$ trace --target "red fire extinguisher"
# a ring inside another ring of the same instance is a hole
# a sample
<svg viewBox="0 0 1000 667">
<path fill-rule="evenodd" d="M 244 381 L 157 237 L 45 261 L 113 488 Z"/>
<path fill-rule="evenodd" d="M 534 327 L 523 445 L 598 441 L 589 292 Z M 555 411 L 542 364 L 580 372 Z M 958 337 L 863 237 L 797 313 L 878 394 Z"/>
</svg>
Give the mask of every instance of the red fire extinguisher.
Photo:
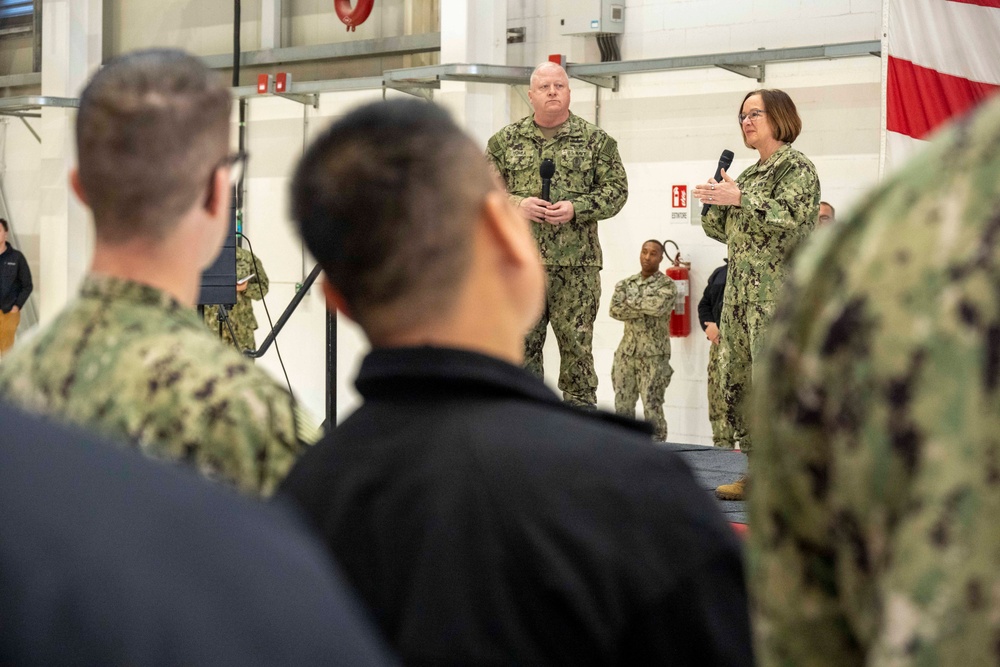
<svg viewBox="0 0 1000 667">
<path fill-rule="evenodd" d="M 677 299 L 673 310 L 670 316 L 670 323 L 669 328 L 671 337 L 687 337 L 691 331 L 690 283 L 689 272 L 691 263 L 680 261 L 680 251 L 676 243 L 671 240 L 666 240 L 663 245 L 672 244 L 677 251 L 675 256 L 671 260 L 671 265 L 666 269 L 665 274 L 674 281 L 677 291 Z"/>
</svg>

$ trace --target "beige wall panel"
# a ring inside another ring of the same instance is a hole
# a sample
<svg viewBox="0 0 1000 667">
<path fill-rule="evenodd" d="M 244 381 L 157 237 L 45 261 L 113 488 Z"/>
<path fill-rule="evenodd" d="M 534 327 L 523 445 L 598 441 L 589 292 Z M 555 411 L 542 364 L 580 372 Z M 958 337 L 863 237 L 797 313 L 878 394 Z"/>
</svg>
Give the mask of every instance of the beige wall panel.
<svg viewBox="0 0 1000 667">
<path fill-rule="evenodd" d="M 32 72 L 33 62 L 33 37 L 31 33 L 5 35 L 0 38 L 0 76 L 28 73 Z"/>
<path fill-rule="evenodd" d="M 131 50 L 161 46 L 178 47 L 199 55 L 213 55 L 231 52 L 233 43 L 234 3 L 226 0 L 160 0 L 156 2 L 145 0 L 105 0 L 105 56 L 114 55 Z M 258 0 L 245 0 L 241 6 L 241 41 L 243 50 L 255 50 L 259 48 L 260 17 L 260 5 Z"/>
</svg>

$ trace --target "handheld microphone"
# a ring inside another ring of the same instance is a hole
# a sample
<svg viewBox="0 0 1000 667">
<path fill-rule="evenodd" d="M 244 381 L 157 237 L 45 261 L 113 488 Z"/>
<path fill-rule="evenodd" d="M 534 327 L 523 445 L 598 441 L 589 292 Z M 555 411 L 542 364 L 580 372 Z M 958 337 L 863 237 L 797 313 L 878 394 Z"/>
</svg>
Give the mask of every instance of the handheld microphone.
<svg viewBox="0 0 1000 667">
<path fill-rule="evenodd" d="M 729 150 L 723 150 L 719 160 L 717 171 L 716 171 L 713 179 L 720 183 L 722 179 L 722 170 L 730 167 L 734 158 L 734 153 Z M 706 203 L 703 207 L 701 215 L 706 215 L 711 205 L 711 204 Z"/>
<path fill-rule="evenodd" d="M 542 182 L 542 188 L 541 199 L 551 203 L 550 188 L 551 184 L 551 180 L 555 172 L 555 165 L 552 159 L 546 158 L 540 163 L 539 172 Z"/>
</svg>

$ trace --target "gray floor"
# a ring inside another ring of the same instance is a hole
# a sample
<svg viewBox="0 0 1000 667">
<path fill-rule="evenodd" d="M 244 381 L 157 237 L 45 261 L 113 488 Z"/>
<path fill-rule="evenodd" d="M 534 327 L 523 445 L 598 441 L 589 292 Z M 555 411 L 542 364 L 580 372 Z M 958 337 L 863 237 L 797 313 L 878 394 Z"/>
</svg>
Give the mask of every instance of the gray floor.
<svg viewBox="0 0 1000 667">
<path fill-rule="evenodd" d="M 746 456 L 737 451 L 718 449 L 710 446 L 684 445 L 665 443 L 666 447 L 678 453 L 692 469 L 696 477 L 703 487 L 711 492 L 719 485 L 731 482 L 745 472 L 747 467 Z M 744 502 L 719 500 L 719 505 L 728 520 L 737 523 L 746 523 Z"/>
</svg>

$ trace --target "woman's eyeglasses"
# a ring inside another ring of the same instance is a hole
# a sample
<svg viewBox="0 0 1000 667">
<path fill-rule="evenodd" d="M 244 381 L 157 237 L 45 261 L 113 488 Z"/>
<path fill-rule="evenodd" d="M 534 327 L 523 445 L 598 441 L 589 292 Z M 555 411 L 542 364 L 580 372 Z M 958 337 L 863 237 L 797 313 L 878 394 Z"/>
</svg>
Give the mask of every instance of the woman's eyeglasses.
<svg viewBox="0 0 1000 667">
<path fill-rule="evenodd" d="M 754 109 L 748 114 L 742 113 L 738 114 L 738 119 L 741 126 L 743 122 L 748 119 L 755 123 L 757 119 L 761 116 L 766 114 L 766 112 L 762 110 L 758 109 Z"/>
</svg>

